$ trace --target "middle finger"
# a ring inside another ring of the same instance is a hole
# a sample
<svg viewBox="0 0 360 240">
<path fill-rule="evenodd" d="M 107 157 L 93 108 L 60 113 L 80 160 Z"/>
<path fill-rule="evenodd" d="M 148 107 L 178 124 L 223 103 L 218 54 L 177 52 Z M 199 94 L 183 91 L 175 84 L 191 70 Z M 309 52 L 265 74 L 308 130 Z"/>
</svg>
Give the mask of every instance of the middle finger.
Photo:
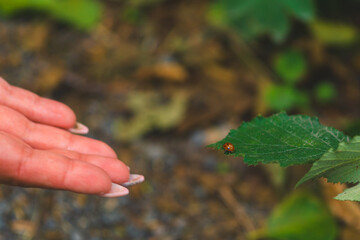
<svg viewBox="0 0 360 240">
<path fill-rule="evenodd" d="M 50 126 L 32 122 L 20 113 L 7 107 L 0 105 L 0 130 L 16 136 L 20 138 L 34 148 L 41 149 L 60 149 L 73 151 L 86 154 L 98 155 L 113 158 L 117 158 L 115 151 L 105 143 L 97 140 L 81 136 L 71 134 L 71 133 L 65 130 Z"/>
<path fill-rule="evenodd" d="M 76 152 L 65 150 L 59 149 L 47 150 L 54 153 L 59 154 L 71 159 L 83 161 L 94 165 L 104 170 L 111 178 L 112 182 L 120 184 L 128 181 L 130 173 L 129 174 L 129 169 L 123 162 L 119 160 L 114 158 L 106 157 L 95 155 L 84 154 Z"/>
</svg>

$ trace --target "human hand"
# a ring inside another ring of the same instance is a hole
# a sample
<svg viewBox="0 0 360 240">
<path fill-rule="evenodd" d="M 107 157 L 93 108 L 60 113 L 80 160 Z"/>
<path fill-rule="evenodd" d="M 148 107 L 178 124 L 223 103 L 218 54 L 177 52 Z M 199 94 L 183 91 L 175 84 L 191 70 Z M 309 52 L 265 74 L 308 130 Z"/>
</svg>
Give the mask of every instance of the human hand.
<svg viewBox="0 0 360 240">
<path fill-rule="evenodd" d="M 94 194 L 106 197 L 116 197 L 128 194 L 128 189 L 124 187 L 144 181 L 144 176 L 129 173 L 129 169 L 125 164 L 118 160 L 115 152 L 106 143 L 82 136 L 72 134 L 69 130 L 76 125 L 76 118 L 74 113 L 68 106 L 56 101 L 40 97 L 35 94 L 23 89 L 9 85 L 6 81 L 0 78 L 0 183 L 28 187 L 59 189 L 88 194 Z M 87 132 L 87 128 L 79 124 L 81 132 Z M 71 130 L 76 133 L 76 128 Z"/>
</svg>

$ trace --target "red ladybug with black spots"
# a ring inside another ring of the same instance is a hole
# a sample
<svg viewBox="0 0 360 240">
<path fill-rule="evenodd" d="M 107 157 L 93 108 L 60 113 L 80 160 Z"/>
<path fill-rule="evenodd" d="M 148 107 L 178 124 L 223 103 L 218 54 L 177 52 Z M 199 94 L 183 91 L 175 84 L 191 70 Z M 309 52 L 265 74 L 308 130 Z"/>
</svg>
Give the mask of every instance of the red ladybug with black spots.
<svg viewBox="0 0 360 240">
<path fill-rule="evenodd" d="M 233 153 L 235 150 L 235 148 L 233 144 L 228 142 L 227 142 L 223 144 L 223 148 L 225 151 L 225 153 Z"/>
</svg>

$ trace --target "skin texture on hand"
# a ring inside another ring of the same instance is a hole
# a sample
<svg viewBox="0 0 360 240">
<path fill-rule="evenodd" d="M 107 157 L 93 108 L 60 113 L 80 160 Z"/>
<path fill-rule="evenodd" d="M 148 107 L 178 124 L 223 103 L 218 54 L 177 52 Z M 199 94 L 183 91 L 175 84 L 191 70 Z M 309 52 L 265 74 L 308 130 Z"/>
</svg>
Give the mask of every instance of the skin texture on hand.
<svg viewBox="0 0 360 240">
<path fill-rule="evenodd" d="M 126 195 L 129 191 L 120 185 L 129 181 L 129 169 L 125 164 L 118 160 L 115 151 L 104 142 L 73 134 L 67 130 L 75 126 L 76 120 L 74 112 L 67 106 L 59 102 L 43 98 L 26 90 L 9 85 L 4 79 L 0 78 L 0 183 L 28 187 L 37 187 L 55 189 L 59 189 L 88 194 L 94 194 L 111 197 Z"/>
</svg>

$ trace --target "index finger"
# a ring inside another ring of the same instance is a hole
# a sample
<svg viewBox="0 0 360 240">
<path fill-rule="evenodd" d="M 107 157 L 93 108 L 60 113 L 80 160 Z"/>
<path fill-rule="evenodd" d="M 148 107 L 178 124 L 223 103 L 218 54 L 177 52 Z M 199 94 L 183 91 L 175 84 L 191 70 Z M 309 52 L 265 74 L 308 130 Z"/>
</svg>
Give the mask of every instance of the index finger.
<svg viewBox="0 0 360 240">
<path fill-rule="evenodd" d="M 11 85 L 7 83 L 4 79 L 0 77 L 0 104 L 7 106 L 21 113 L 31 120 L 48 125 L 64 128 L 71 128 L 75 125 L 76 121 L 76 117 L 73 111 L 69 107 L 62 103 L 49 99 L 44 98 L 37 95 L 31 92 Z"/>
</svg>

